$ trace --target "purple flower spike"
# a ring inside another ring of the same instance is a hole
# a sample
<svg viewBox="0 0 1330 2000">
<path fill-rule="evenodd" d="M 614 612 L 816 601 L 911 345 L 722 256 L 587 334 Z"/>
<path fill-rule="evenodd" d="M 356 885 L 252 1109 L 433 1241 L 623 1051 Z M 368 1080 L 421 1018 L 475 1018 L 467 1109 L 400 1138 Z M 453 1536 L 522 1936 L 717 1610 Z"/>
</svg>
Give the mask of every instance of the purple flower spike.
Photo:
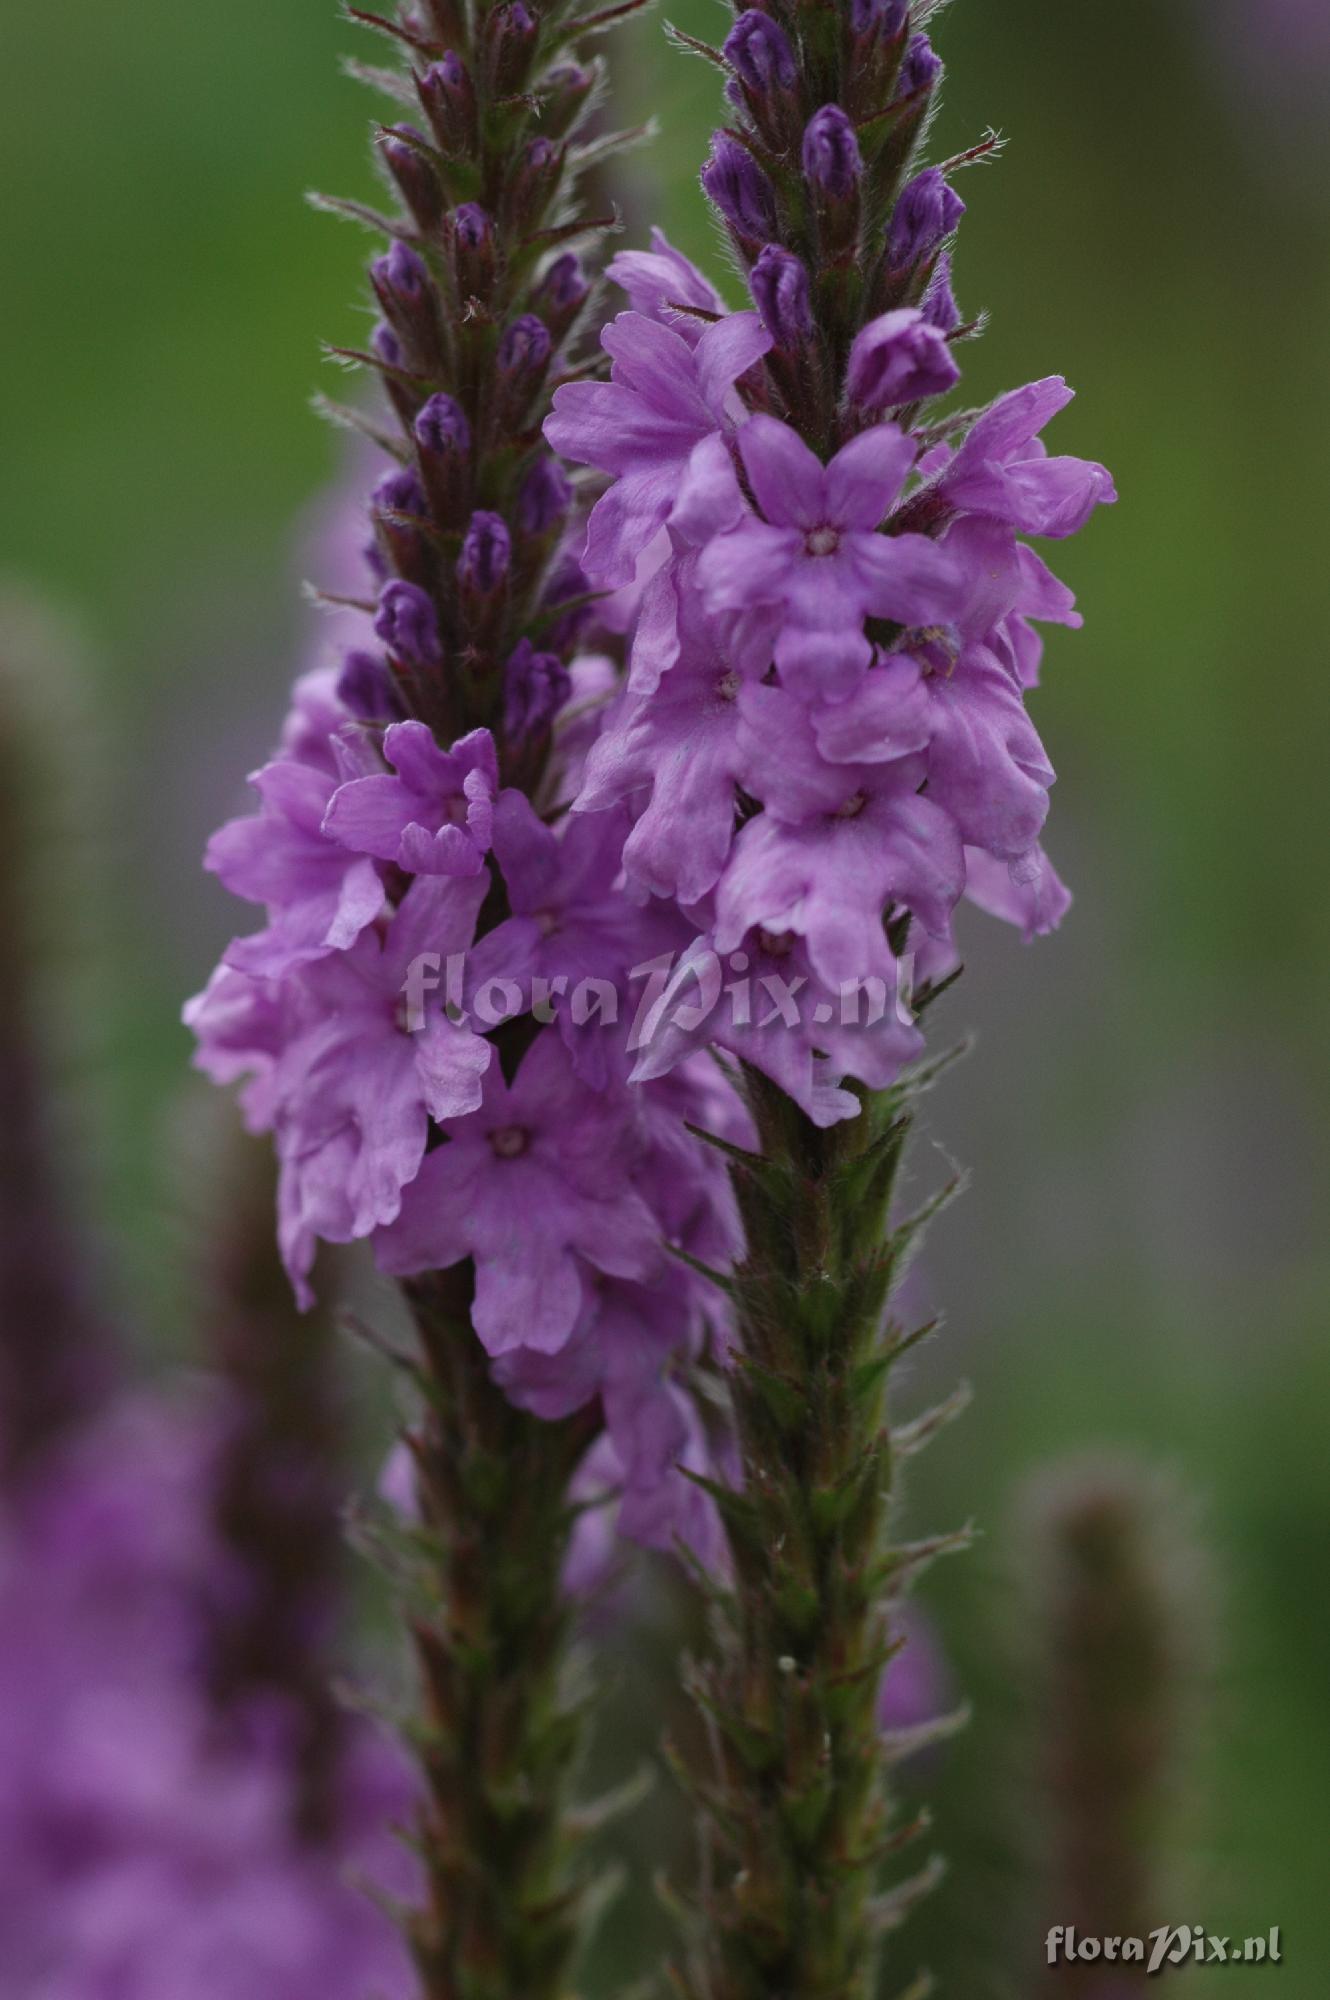
<svg viewBox="0 0 1330 2000">
<path fill-rule="evenodd" d="M 903 309 L 885 314 L 868 325 L 855 337 L 846 372 L 846 392 L 851 402 L 867 414 L 878 414 L 897 406 L 946 393 L 958 381 L 960 372 L 943 335 L 918 309 Z"/>
<path fill-rule="evenodd" d="M 776 231 L 776 198 L 771 181 L 743 146 L 722 131 L 713 138 L 711 155 L 701 174 L 702 188 L 724 218 L 740 237 L 754 243 L 770 238 Z"/>
<path fill-rule="evenodd" d="M 911 38 L 901 69 L 897 90 L 897 102 L 905 101 L 933 88 L 942 72 L 943 64 L 936 54 L 927 35 L 922 33 Z"/>
<path fill-rule="evenodd" d="M 857 190 L 863 171 L 862 157 L 851 121 L 838 105 L 828 104 L 815 113 L 805 129 L 802 148 L 803 171 L 810 185 L 822 196 L 833 201 L 847 200 Z"/>
<path fill-rule="evenodd" d="M 471 439 L 470 426 L 464 411 L 453 398 L 442 392 L 431 397 L 422 407 L 415 420 L 414 433 L 418 447 L 424 457 L 447 459 L 463 456 L 469 452 Z"/>
<path fill-rule="evenodd" d="M 509 530 L 501 515 L 480 509 L 472 515 L 457 566 L 457 573 L 463 588 L 481 596 L 490 596 L 502 586 L 507 576 L 511 559 L 511 538 Z"/>
<path fill-rule="evenodd" d="M 805 266 L 798 257 L 775 244 L 769 244 L 760 254 L 750 275 L 750 288 L 764 325 L 778 348 L 795 351 L 811 336 L 813 329 L 809 278 Z"/>
<path fill-rule="evenodd" d="M 572 498 L 571 483 L 557 460 L 543 455 L 528 471 L 519 490 L 517 506 L 519 526 L 524 534 L 532 537 L 546 535 L 566 521 Z"/>
<path fill-rule="evenodd" d="M 442 653 L 436 612 L 432 601 L 425 591 L 412 583 L 393 578 L 382 590 L 374 623 L 374 631 L 395 657 L 411 667 L 436 667 L 442 663 Z"/>
<path fill-rule="evenodd" d="M 939 168 L 928 168 L 910 181 L 900 196 L 889 227 L 887 251 L 890 268 L 895 271 L 911 267 L 932 255 L 956 228 L 965 212 L 965 204 L 950 186 Z"/>
<path fill-rule="evenodd" d="M 723 45 L 723 53 L 739 78 L 754 97 L 762 99 L 777 92 L 793 92 L 797 82 L 797 69 L 793 52 L 784 31 L 767 14 L 750 8 L 739 16 Z"/>
</svg>

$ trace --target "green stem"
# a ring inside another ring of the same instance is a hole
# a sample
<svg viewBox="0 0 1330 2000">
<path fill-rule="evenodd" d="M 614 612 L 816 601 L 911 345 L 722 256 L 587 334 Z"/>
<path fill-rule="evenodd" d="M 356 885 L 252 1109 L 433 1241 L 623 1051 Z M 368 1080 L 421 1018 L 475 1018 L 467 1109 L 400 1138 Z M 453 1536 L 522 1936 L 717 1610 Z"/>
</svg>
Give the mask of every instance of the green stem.
<svg viewBox="0 0 1330 2000">
<path fill-rule="evenodd" d="M 733 1555 L 733 1587 L 721 1608 L 721 1641 L 697 1677 L 697 1696 L 710 1725 L 711 1767 L 688 1777 L 703 1818 L 709 1862 L 689 1962 L 673 1974 L 678 1991 L 700 2000 L 864 2000 L 875 1991 L 879 1941 L 931 1878 L 931 1870 L 892 1894 L 877 1894 L 883 1862 L 896 1845 L 887 1780 L 890 1752 L 877 1727 L 878 1692 L 893 1646 L 893 1602 L 908 1579 L 913 1556 L 889 1544 L 895 1468 L 885 1391 L 892 1362 L 908 1342 L 886 1319 L 887 1300 L 914 1228 L 887 1231 L 887 1211 L 911 1120 L 904 1094 L 868 1099 L 860 1119 L 821 1132 L 764 1079 L 748 1073 L 762 1156 L 732 1169 L 748 1235 L 748 1258 L 732 1285 L 739 1339 L 731 1384 L 743 1475 L 734 1495 L 718 1495 Z"/>
<path fill-rule="evenodd" d="M 568 1484 L 599 1423 L 594 1410 L 551 1424 L 514 1409 L 494 1383 L 470 1322 L 472 1272 L 469 1264 L 406 1286 L 418 1332 L 426 1400 L 423 1417 L 411 1436 L 428 1572 L 412 1630 L 423 1692 L 418 1751 L 426 1788 L 416 1824 L 426 1882 L 424 1899 L 408 1924 L 424 2000 L 566 2000 L 589 1886 L 580 1876 L 568 1795 L 581 1748 L 582 1717 L 566 1696 L 570 1613 L 560 1585 L 572 1520 Z"/>
</svg>

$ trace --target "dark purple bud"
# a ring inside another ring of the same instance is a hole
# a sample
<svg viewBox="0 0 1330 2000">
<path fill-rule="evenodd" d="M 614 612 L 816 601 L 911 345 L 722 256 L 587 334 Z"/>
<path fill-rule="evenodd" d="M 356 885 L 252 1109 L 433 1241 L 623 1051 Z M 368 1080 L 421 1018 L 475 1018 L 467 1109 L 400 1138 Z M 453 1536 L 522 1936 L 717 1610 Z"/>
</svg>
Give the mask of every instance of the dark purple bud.
<svg viewBox="0 0 1330 2000">
<path fill-rule="evenodd" d="M 846 393 L 851 404 L 867 415 L 878 415 L 905 404 L 946 393 L 959 380 L 959 371 L 943 334 L 927 321 L 919 309 L 905 308 L 883 314 L 861 330 L 852 344 L 846 374 Z"/>
<path fill-rule="evenodd" d="M 514 650 L 505 668 L 504 707 L 504 729 L 509 742 L 519 744 L 547 731 L 571 693 L 571 678 L 567 667 L 556 653 L 535 651 L 529 639 L 522 639 Z"/>
<path fill-rule="evenodd" d="M 422 457 L 449 458 L 464 456 L 469 452 L 471 435 L 469 422 L 461 406 L 451 397 L 442 392 L 432 396 L 422 407 L 415 420 L 414 433 Z"/>
<path fill-rule="evenodd" d="M 401 344 L 391 327 L 385 321 L 380 321 L 373 330 L 370 339 L 370 351 L 389 367 L 400 368 L 404 365 Z"/>
<path fill-rule="evenodd" d="M 471 298 L 488 299 L 493 287 L 496 264 L 493 223 L 486 211 L 475 203 L 466 203 L 453 210 L 449 224 L 455 279 L 459 295 L 464 303 Z"/>
<path fill-rule="evenodd" d="M 723 53 L 738 77 L 753 97 L 762 100 L 774 95 L 791 93 L 796 88 L 798 73 L 795 58 L 788 39 L 779 25 L 766 14 L 750 8 L 740 15 L 723 44 Z"/>
<path fill-rule="evenodd" d="M 428 667 L 441 665 L 442 655 L 437 616 L 433 602 L 423 589 L 401 579 L 393 579 L 383 586 L 374 623 L 374 631 L 395 658 L 412 667 Z"/>
<path fill-rule="evenodd" d="M 445 208 L 443 190 L 428 151 L 428 141 L 413 125 L 401 124 L 388 130 L 380 141 L 384 160 L 411 214 L 422 229 L 431 231 L 437 224 Z"/>
<path fill-rule="evenodd" d="M 944 251 L 938 260 L 934 275 L 922 305 L 923 314 L 928 323 L 944 334 L 953 332 L 962 324 L 962 315 L 952 288 L 952 261 L 950 253 Z"/>
<path fill-rule="evenodd" d="M 543 80 L 541 90 L 543 105 L 542 130 L 555 140 L 565 137 L 572 128 L 596 85 L 597 73 L 596 69 L 573 62 L 564 62 L 549 72 Z"/>
<path fill-rule="evenodd" d="M 911 38 L 900 71 L 896 93 L 896 101 L 903 101 L 931 89 L 936 83 L 942 72 L 943 64 L 936 54 L 927 35 L 920 33 Z"/>
<path fill-rule="evenodd" d="M 417 414 L 413 427 L 421 469 L 435 518 L 442 528 L 457 528 L 469 511 L 471 488 L 470 446 L 472 429 L 463 410 L 453 398 L 441 392 L 430 397 Z"/>
<path fill-rule="evenodd" d="M 495 94 L 510 97 L 520 91 L 526 80 L 538 38 L 538 24 L 522 0 L 509 0 L 489 14 L 487 39 L 489 63 Z"/>
<path fill-rule="evenodd" d="M 813 326 L 808 271 L 799 258 L 777 245 L 768 244 L 757 258 L 749 277 L 751 292 L 765 327 L 778 347 L 787 351 L 797 350 L 812 334 Z"/>
<path fill-rule="evenodd" d="M 908 22 L 909 0 L 851 0 L 849 15 L 851 29 L 856 38 L 871 38 L 879 42 L 893 42 L 903 34 Z"/>
<path fill-rule="evenodd" d="M 542 609 L 556 610 L 561 606 L 570 607 L 546 629 L 546 636 L 551 647 L 564 651 L 573 645 L 594 616 L 594 606 L 586 601 L 591 591 L 590 582 L 577 559 L 568 555 L 556 565 L 547 582 L 542 597 Z"/>
<path fill-rule="evenodd" d="M 529 233 L 540 226 L 556 193 L 563 169 L 563 149 L 547 137 L 541 136 L 530 140 L 524 150 L 511 184 L 505 213 L 509 222 L 519 230 Z"/>
<path fill-rule="evenodd" d="M 701 181 L 704 191 L 738 237 L 753 245 L 771 237 L 777 228 L 775 191 L 769 178 L 744 147 L 724 132 L 714 134 L 710 158 L 702 170 Z"/>
<path fill-rule="evenodd" d="M 428 269 L 417 253 L 409 245 L 396 240 L 388 252 L 374 261 L 371 271 L 376 287 L 390 299 L 412 309 L 427 294 L 430 283 Z"/>
<path fill-rule="evenodd" d="M 543 456 L 534 463 L 523 479 L 517 501 L 518 523 L 524 535 L 542 537 L 563 524 L 570 509 L 572 497 L 571 484 L 561 465 L 553 457 Z"/>
<path fill-rule="evenodd" d="M 547 366 L 552 350 L 552 344 L 548 330 L 540 319 L 531 313 L 520 316 L 505 329 L 500 341 L 496 358 L 497 370 L 501 380 L 526 385 L 534 384 Z"/>
<path fill-rule="evenodd" d="M 863 164 L 859 146 L 851 121 L 838 105 L 828 104 L 817 111 L 805 129 L 802 148 L 803 171 L 810 185 L 822 196 L 833 201 L 844 201 L 854 194 L 862 176 Z"/>
<path fill-rule="evenodd" d="M 556 344 L 564 339 L 587 300 L 590 290 L 579 260 L 574 253 L 563 253 L 552 262 L 541 277 L 532 296 L 532 301 Z"/>
<path fill-rule="evenodd" d="M 450 51 L 416 78 L 417 92 L 441 151 L 449 155 L 468 154 L 474 151 L 478 134 L 476 102 L 474 84 L 465 64 L 456 53 Z"/>
<path fill-rule="evenodd" d="M 384 474 L 377 483 L 372 494 L 373 509 L 417 518 L 426 517 L 427 504 L 424 492 L 415 473 L 408 468 L 400 468 Z"/>
<path fill-rule="evenodd" d="M 891 270 L 900 270 L 914 265 L 933 255 L 957 226 L 965 211 L 965 204 L 949 185 L 938 168 L 928 168 L 910 181 L 899 198 L 889 226 L 887 246 L 888 262 Z"/>
<path fill-rule="evenodd" d="M 357 648 L 346 655 L 340 671 L 336 692 L 343 704 L 362 720 L 386 722 L 402 718 L 405 712 L 395 681 L 386 663 L 379 655 Z"/>
<path fill-rule="evenodd" d="M 481 597 L 488 597 L 500 589 L 507 577 L 511 559 L 511 537 L 507 525 L 500 515 L 482 510 L 473 514 L 467 529 L 457 567 L 458 578 L 464 589 Z"/>
</svg>

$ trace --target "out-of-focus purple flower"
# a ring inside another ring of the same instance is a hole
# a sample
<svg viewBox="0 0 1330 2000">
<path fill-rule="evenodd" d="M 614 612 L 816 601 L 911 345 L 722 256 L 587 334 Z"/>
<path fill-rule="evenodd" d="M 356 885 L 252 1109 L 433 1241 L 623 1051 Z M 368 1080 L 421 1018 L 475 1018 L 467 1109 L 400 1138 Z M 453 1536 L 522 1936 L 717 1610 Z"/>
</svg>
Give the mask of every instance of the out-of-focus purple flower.
<svg viewBox="0 0 1330 2000">
<path fill-rule="evenodd" d="M 940 330 L 918 309 L 905 308 L 882 315 L 867 325 L 854 337 L 846 372 L 846 392 L 851 402 L 867 413 L 878 414 L 907 403 L 945 394 L 959 379 L 960 371 Z"/>
</svg>

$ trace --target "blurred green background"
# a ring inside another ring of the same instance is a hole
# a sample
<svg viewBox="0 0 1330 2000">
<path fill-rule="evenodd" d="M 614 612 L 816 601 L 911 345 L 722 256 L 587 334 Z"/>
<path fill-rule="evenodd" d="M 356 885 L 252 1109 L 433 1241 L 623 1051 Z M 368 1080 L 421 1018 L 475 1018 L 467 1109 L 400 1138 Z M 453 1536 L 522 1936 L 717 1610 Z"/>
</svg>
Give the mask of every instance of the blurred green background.
<svg viewBox="0 0 1330 2000">
<path fill-rule="evenodd" d="M 955 1878 L 917 1933 L 966 2000 L 989 1989 L 966 1955 L 982 1944 L 1005 1849 L 1029 1808 L 1003 1723 L 1022 1649 L 1014 1497 L 1031 1466 L 1086 1444 L 1132 1445 L 1176 1468 L 1201 1500 L 1217 1573 L 1216 1652 L 1195 1833 L 1197 1892 L 1176 1917 L 1232 1933 L 1283 1925 L 1282 1992 L 1315 2000 L 1330 1982 L 1330 1915 L 1322 1857 L 1330 1836 L 1330 1263 L 1326 1243 L 1326 837 L 1330 471 L 1330 62 L 1314 8 L 1285 3 L 1260 19 L 1199 0 L 963 0 L 937 23 L 950 74 L 936 157 L 997 126 L 1012 142 L 1001 163 L 968 173 L 957 288 L 966 313 L 992 312 L 991 331 L 965 354 L 967 401 L 1055 370 L 1081 390 L 1053 445 L 1107 461 L 1123 500 L 1056 560 L 1080 594 L 1087 630 L 1054 634 L 1036 713 L 1060 771 L 1049 844 L 1079 901 L 1060 937 L 1029 950 L 980 925 L 946 1027 L 979 1030 L 980 1051 L 933 1100 L 933 1137 L 973 1170 L 973 1188 L 932 1236 L 926 1276 L 950 1323 L 916 1378 L 920 1397 L 967 1373 L 978 1406 L 922 1468 L 912 1513 L 929 1528 L 976 1515 L 985 1540 L 927 1591 L 979 1717 L 940 1775 Z M 232 918 L 197 855 L 266 745 L 312 626 L 298 593 L 302 536 L 342 457 L 306 405 L 332 379 L 316 342 L 355 339 L 363 321 L 357 234 L 302 207 L 305 187 L 369 193 L 366 98 L 336 68 L 359 40 L 326 0 L 232 0 L 223 8 L 144 0 L 131 9 L 5 8 L 0 28 L 0 439 L 0 568 L 74 614 L 93 660 L 86 700 L 109 781 L 87 787 L 65 766 L 101 921 L 82 1086 L 97 1199 L 148 1349 L 180 1351 L 176 1112 L 189 1054 L 178 1005 L 202 981 Z M 694 181 L 717 96 L 707 67 L 667 50 L 658 13 L 614 43 L 627 112 L 659 116 L 662 138 L 634 163 L 633 224 L 651 215 L 718 273 L 719 254 Z M 723 16 L 704 0 L 673 0 L 668 16 L 719 39 Z M 1272 1975 L 1252 1970 L 1213 1983 L 1255 1993 Z"/>
</svg>

